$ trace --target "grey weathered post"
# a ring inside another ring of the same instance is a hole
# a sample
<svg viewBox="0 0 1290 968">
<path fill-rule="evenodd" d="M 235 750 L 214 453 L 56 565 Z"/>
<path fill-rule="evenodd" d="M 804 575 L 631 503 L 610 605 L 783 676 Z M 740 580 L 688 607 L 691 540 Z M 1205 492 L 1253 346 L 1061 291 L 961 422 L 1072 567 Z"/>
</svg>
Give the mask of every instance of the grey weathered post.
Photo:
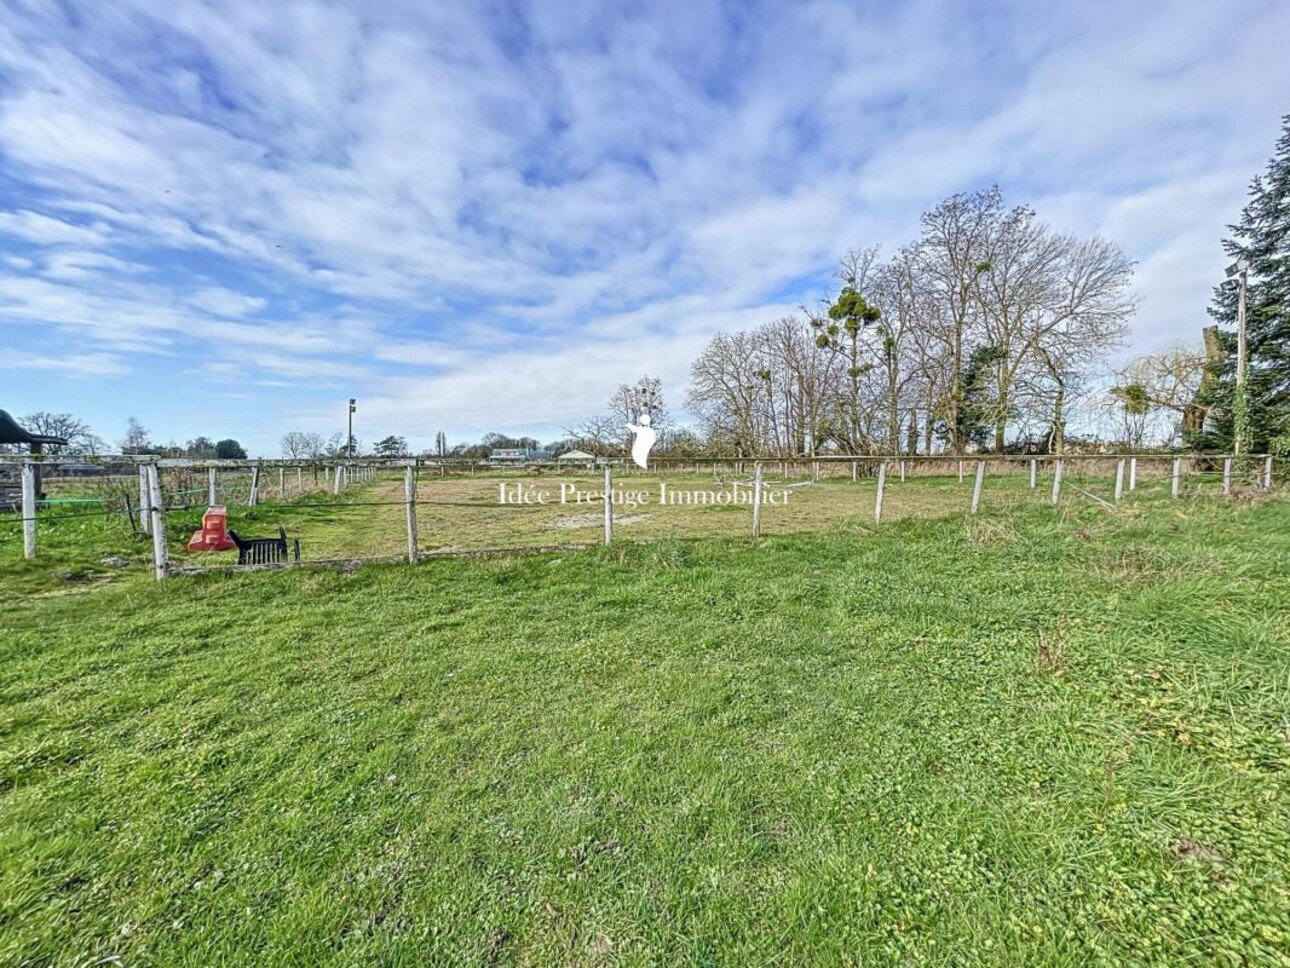
<svg viewBox="0 0 1290 968">
<path fill-rule="evenodd" d="M 142 464 L 138 466 L 139 484 L 140 521 L 143 532 L 150 535 L 152 527 L 151 496 L 147 466 Z"/>
<path fill-rule="evenodd" d="M 851 478 L 853 482 L 856 482 L 858 477 L 858 464 L 854 459 L 851 463 Z"/>
<path fill-rule="evenodd" d="M 881 461 L 878 468 L 877 489 L 874 514 L 875 523 L 880 523 L 882 515 L 883 506 L 887 473 L 887 461 Z"/>
<path fill-rule="evenodd" d="M 296 486 L 297 494 L 303 493 L 303 473 L 301 467 L 297 466 L 297 476 Z"/>
<path fill-rule="evenodd" d="M 258 505 L 260 474 L 260 467 L 257 465 L 252 468 L 250 486 L 248 498 L 248 506 L 254 507 Z"/>
<path fill-rule="evenodd" d="M 405 485 L 407 524 L 408 554 L 410 563 L 416 564 L 418 553 L 416 503 L 416 483 L 415 468 L 412 464 L 405 468 Z"/>
<path fill-rule="evenodd" d="M 1222 492 L 1224 496 L 1229 496 L 1231 491 L 1231 481 L 1232 457 L 1226 457 L 1223 462 Z"/>
<path fill-rule="evenodd" d="M 342 469 L 341 465 L 337 465 L 335 469 L 333 492 L 335 494 L 339 494 L 341 490 Z"/>
<path fill-rule="evenodd" d="M 24 556 L 27 559 L 34 559 L 36 555 L 36 529 L 37 501 L 35 465 L 29 463 L 23 463 L 21 473 L 22 508 Z"/>
<path fill-rule="evenodd" d="M 215 467 L 209 467 L 207 472 L 208 484 L 208 506 L 216 506 L 217 482 L 217 472 Z"/>
<path fill-rule="evenodd" d="M 608 545 L 612 542 L 613 520 L 612 483 L 612 473 L 610 465 L 606 463 L 604 471 L 604 544 Z"/>
<path fill-rule="evenodd" d="M 1171 492 L 1171 498 L 1175 499 L 1179 498 L 1181 482 L 1181 469 L 1182 459 L 1176 457 L 1173 462 L 1172 469 Z"/>
<path fill-rule="evenodd" d="M 906 479 L 906 462 L 902 459 L 899 463 L 899 472 L 900 482 L 904 483 Z"/>
<path fill-rule="evenodd" d="M 759 460 L 755 465 L 754 478 L 754 490 L 752 506 L 752 530 L 754 538 L 759 538 L 761 526 L 762 475 L 763 469 L 762 464 Z"/>
<path fill-rule="evenodd" d="M 978 511 L 982 493 L 985 470 L 985 462 L 979 459 L 976 463 L 976 470 L 971 503 L 971 513 L 975 515 Z"/>
<path fill-rule="evenodd" d="M 1129 463 L 1128 490 L 1131 492 L 1136 490 L 1137 478 L 1138 461 L 1137 457 L 1130 457 Z"/>
<path fill-rule="evenodd" d="M 1029 462 L 1029 487 L 1032 489 L 1036 489 L 1037 485 L 1037 468 L 1038 460 L 1032 457 Z"/>
<path fill-rule="evenodd" d="M 961 484 L 964 479 L 964 463 L 961 459 L 957 463 L 958 480 Z"/>
<path fill-rule="evenodd" d="M 1125 460 L 1122 458 L 1117 461 L 1114 492 L 1114 501 L 1119 502 L 1122 498 L 1125 476 Z"/>
<path fill-rule="evenodd" d="M 1263 475 L 1262 485 L 1264 489 L 1271 489 L 1273 481 L 1273 457 L 1269 455 L 1265 457 Z"/>
<path fill-rule="evenodd" d="M 279 470 L 278 479 L 278 498 L 280 501 L 285 499 L 285 469 L 281 466 L 277 469 Z"/>
<path fill-rule="evenodd" d="M 812 478 L 814 483 L 818 483 L 820 478 L 820 464 L 818 460 L 813 461 L 812 472 Z"/>
<path fill-rule="evenodd" d="M 166 538 L 165 506 L 162 492 L 158 464 L 148 464 L 146 473 L 149 485 L 151 512 L 153 523 L 152 530 L 155 572 L 157 580 L 165 579 L 168 565 L 168 550 Z"/>
<path fill-rule="evenodd" d="M 1053 482 L 1051 494 L 1051 502 L 1054 507 L 1059 504 L 1063 470 L 1063 461 L 1059 458 L 1054 460 L 1053 475 Z"/>
</svg>

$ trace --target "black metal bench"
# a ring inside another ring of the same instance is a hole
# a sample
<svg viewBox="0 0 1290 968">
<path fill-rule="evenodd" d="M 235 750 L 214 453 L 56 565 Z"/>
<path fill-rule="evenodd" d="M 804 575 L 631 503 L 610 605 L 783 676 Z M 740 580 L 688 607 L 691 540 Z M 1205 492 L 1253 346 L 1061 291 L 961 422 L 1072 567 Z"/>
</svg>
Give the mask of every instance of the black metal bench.
<svg viewBox="0 0 1290 968">
<path fill-rule="evenodd" d="M 228 533 L 238 550 L 238 565 L 252 565 L 289 562 L 288 540 L 284 529 L 280 525 L 278 538 L 245 538 L 231 528 Z M 300 546 L 299 539 L 295 539 L 292 547 L 295 563 L 300 561 Z"/>
</svg>

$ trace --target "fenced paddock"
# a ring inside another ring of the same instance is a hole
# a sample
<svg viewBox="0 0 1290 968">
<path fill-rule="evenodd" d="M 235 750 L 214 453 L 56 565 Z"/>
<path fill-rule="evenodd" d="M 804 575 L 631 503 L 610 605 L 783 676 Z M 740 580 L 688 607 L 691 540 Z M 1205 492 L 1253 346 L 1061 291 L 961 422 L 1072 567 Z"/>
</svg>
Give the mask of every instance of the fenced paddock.
<svg viewBox="0 0 1290 968">
<path fill-rule="evenodd" d="M 1271 457 L 1139 454 L 1048 457 L 836 456 L 794 460 L 661 461 L 646 472 L 623 464 L 593 467 L 495 467 L 477 462 L 406 460 L 350 462 L 160 460 L 143 457 L 97 458 L 94 462 L 12 458 L 0 461 L 0 482 L 14 499 L 15 511 L 0 515 L 0 548 L 35 559 L 43 543 L 95 532 L 102 546 L 146 552 L 158 579 L 174 573 L 237 568 L 237 552 L 189 552 L 186 547 L 208 505 L 225 506 L 230 527 L 246 537 L 273 537 L 281 526 L 300 547 L 302 566 L 460 555 L 507 554 L 618 542 L 777 536 L 808 532 L 865 533 L 892 521 L 963 514 L 1006 514 L 1021 507 L 1091 504 L 1116 514 L 1142 512 L 1174 502 L 1228 499 L 1272 490 L 1281 475 Z"/>
</svg>

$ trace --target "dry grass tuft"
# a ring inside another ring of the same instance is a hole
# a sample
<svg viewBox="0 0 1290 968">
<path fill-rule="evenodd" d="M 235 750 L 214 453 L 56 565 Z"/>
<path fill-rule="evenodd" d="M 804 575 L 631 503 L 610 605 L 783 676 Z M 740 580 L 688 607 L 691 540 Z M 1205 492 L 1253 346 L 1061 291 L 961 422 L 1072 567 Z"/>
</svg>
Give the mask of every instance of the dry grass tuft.
<svg viewBox="0 0 1290 968">
<path fill-rule="evenodd" d="M 1013 545 L 1019 538 L 1019 533 L 1013 526 L 1003 520 L 987 517 L 973 517 L 967 523 L 965 533 L 968 544 L 974 547 L 986 547 Z"/>
<path fill-rule="evenodd" d="M 1221 571 L 1221 562 L 1211 554 L 1199 552 L 1183 557 L 1173 556 L 1155 546 L 1138 542 L 1131 542 L 1113 550 L 1102 560 L 1091 565 L 1092 572 L 1106 580 L 1132 587 L 1158 582 Z"/>
<path fill-rule="evenodd" d="M 1066 640 L 1060 631 L 1051 632 L 1040 629 L 1036 637 L 1036 666 L 1039 671 L 1059 676 L 1066 668 Z"/>
</svg>

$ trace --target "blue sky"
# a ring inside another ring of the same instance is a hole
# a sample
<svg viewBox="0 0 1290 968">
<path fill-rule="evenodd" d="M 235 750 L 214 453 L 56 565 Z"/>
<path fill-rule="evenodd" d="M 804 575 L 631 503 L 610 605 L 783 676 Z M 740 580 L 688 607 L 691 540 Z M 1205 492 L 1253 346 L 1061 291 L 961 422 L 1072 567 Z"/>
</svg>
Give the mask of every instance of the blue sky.
<svg viewBox="0 0 1290 968">
<path fill-rule="evenodd" d="M 493 430 L 549 436 L 601 407 L 614 387 L 645 372 L 662 376 L 675 406 L 681 402 L 690 361 L 714 331 L 766 322 L 824 294 L 834 261 L 847 247 L 879 243 L 888 251 L 917 234 L 917 215 L 946 194 L 999 182 L 1011 202 L 1029 202 L 1054 226 L 1113 237 L 1138 261 L 1133 347 L 1144 350 L 1197 334 L 1224 261 L 1218 243 L 1290 110 L 1290 5 L 1278 0 L 1040 4 L 1029 2 L 775 3 L 321 2 L 7 0 L 0 20 L 0 408 L 76 411 L 111 441 L 135 414 L 158 440 L 236 436 L 255 454 L 274 455 L 286 429 L 342 430 L 347 397 L 360 398 L 357 431 L 365 439 L 396 432 L 423 448 L 440 428 L 459 441 Z"/>
</svg>

